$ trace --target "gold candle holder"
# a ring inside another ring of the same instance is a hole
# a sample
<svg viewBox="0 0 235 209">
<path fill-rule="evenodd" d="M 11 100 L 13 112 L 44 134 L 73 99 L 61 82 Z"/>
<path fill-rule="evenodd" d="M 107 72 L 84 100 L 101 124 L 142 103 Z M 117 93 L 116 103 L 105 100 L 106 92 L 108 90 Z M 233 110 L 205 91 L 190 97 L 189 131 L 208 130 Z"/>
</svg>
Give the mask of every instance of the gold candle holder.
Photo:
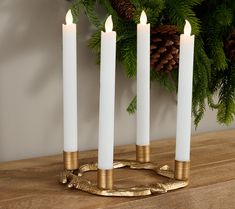
<svg viewBox="0 0 235 209">
<path fill-rule="evenodd" d="M 97 184 L 98 188 L 107 190 L 111 190 L 113 187 L 113 169 L 108 170 L 98 169 L 97 176 Z"/>
<path fill-rule="evenodd" d="M 78 151 L 72 152 L 66 152 L 64 151 L 63 153 L 64 167 L 65 170 L 77 170 L 79 167 L 79 153 Z"/>
<path fill-rule="evenodd" d="M 150 163 L 141 163 L 134 161 L 115 161 L 113 165 L 113 169 L 127 168 L 130 170 L 144 170 L 149 171 L 153 174 L 165 177 L 165 181 L 157 182 L 156 181 L 150 184 L 144 185 L 140 181 L 140 185 L 136 185 L 132 187 L 128 187 L 120 188 L 113 186 L 113 170 L 102 170 L 98 169 L 97 163 L 85 164 L 79 167 L 76 174 L 72 171 L 64 170 L 60 175 L 59 181 L 64 184 L 67 184 L 68 187 L 87 192 L 91 194 L 103 196 L 130 197 L 137 196 L 145 196 L 155 194 L 160 194 L 186 187 L 188 185 L 188 181 L 174 179 L 174 171 L 167 165 L 159 166 L 159 164 L 148 162 Z M 84 174 L 93 171 L 97 171 L 97 183 L 87 179 Z M 148 177 L 148 175 L 145 176 Z"/>
<path fill-rule="evenodd" d="M 122 197 L 145 196 L 155 194 L 157 193 L 160 194 L 186 187 L 188 185 L 190 162 L 175 161 L 175 170 L 171 169 L 168 165 L 159 165 L 158 163 L 150 162 L 150 146 L 140 146 L 136 145 L 136 161 L 128 160 L 130 161 L 114 161 L 113 165 L 113 169 L 108 170 L 100 169 L 98 167 L 98 163 L 92 163 L 86 164 L 79 166 L 78 161 L 78 152 L 64 152 L 64 164 L 65 170 L 60 173 L 59 181 L 64 184 L 67 184 L 68 188 L 73 188 L 82 191 L 87 192 L 91 194 L 103 196 L 115 196 Z M 140 179 L 140 184 L 129 187 L 117 188 L 119 187 L 114 186 L 113 179 L 113 170 L 121 168 L 126 168 L 130 170 L 142 170 L 151 171 L 152 174 L 163 177 L 166 179 L 158 182 L 154 182 L 146 185 L 142 185 Z M 95 182 L 88 179 L 84 174 L 92 171 L 97 173 L 97 181 Z"/>
<path fill-rule="evenodd" d="M 136 161 L 141 163 L 145 163 L 150 162 L 150 145 L 143 145 L 145 146 L 136 145 Z"/>
<path fill-rule="evenodd" d="M 190 161 L 175 161 L 175 174 L 174 172 L 175 179 L 180 180 L 187 180 L 189 179 L 190 167 Z"/>
</svg>

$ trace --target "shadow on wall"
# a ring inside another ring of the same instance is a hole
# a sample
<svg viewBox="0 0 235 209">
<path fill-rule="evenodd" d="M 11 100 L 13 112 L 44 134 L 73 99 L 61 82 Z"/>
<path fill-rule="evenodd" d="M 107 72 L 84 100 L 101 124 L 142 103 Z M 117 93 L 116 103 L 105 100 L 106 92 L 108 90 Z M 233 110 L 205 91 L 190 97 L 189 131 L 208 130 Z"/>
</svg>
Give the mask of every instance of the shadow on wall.
<svg viewBox="0 0 235 209">
<path fill-rule="evenodd" d="M 57 0 L 52 1 L 44 0 L 33 1 L 27 0 L 16 1 L 12 0 L 0 0 L 0 24 L 1 28 L 0 39 L 0 118 L 0 161 L 57 153 L 61 150 L 62 146 L 62 88 L 61 73 L 62 75 L 61 60 L 61 24 L 64 20 L 64 16 L 68 2 Z"/>
</svg>

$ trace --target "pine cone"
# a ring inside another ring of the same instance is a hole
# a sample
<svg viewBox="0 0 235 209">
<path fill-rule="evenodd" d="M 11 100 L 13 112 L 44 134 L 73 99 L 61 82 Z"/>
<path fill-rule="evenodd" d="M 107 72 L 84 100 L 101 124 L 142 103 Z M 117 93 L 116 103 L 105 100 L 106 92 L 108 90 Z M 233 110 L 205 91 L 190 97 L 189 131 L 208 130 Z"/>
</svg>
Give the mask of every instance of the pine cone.
<svg viewBox="0 0 235 209">
<path fill-rule="evenodd" d="M 151 29 L 151 60 L 151 67 L 156 71 L 161 71 L 170 72 L 176 68 L 177 68 L 179 61 L 179 50 L 180 40 L 179 33 L 176 26 L 172 25 L 161 25 Z"/>
<path fill-rule="evenodd" d="M 225 40 L 224 47 L 225 53 L 228 59 L 230 59 L 234 64 L 235 62 L 235 30 L 233 30 L 229 35 L 226 41 Z"/>
<path fill-rule="evenodd" d="M 112 6 L 117 13 L 119 17 L 123 19 L 128 21 L 132 20 L 135 9 L 134 5 L 128 0 L 111 0 Z"/>
</svg>

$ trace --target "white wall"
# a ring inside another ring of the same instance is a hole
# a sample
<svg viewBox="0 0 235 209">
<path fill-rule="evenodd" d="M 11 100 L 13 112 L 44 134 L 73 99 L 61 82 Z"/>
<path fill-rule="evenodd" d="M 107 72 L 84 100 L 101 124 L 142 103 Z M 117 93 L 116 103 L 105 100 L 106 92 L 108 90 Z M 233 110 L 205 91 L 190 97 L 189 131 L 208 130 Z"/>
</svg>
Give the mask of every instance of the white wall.
<svg viewBox="0 0 235 209">
<path fill-rule="evenodd" d="M 0 161 L 5 161 L 61 153 L 63 148 L 62 103 L 61 28 L 69 4 L 64 0 L 0 0 L 0 7 L 0 123 Z M 99 69 L 95 62 L 95 57 L 86 46 L 86 41 L 90 34 L 91 29 L 85 17 L 81 15 L 78 27 L 79 34 L 78 43 L 78 59 L 79 67 L 78 71 L 79 105 L 79 143 L 82 150 L 97 148 L 98 122 Z M 151 139 L 159 139 L 175 136 L 176 106 L 175 95 L 171 95 L 161 88 L 155 85 L 151 91 Z M 135 81 L 130 81 L 119 67 L 117 74 L 115 137 L 116 144 L 126 144 L 135 142 L 135 116 L 129 116 L 125 109 L 135 94 Z M 208 111 L 197 132 L 217 130 L 227 128 L 216 124 L 215 113 Z M 235 128 L 235 123 L 228 128 Z"/>
</svg>

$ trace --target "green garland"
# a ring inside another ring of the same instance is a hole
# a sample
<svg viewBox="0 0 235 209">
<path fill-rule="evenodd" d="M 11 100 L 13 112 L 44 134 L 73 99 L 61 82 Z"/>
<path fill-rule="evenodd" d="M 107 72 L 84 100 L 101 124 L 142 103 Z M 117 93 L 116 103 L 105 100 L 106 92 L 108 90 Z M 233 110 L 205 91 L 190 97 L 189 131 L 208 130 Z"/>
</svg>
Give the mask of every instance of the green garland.
<svg viewBox="0 0 235 209">
<path fill-rule="evenodd" d="M 105 11 L 107 16 L 111 14 L 114 24 L 114 28 L 117 33 L 117 56 L 119 61 L 123 64 L 126 74 L 130 78 L 136 77 L 136 25 L 139 21 L 139 17 L 142 10 L 145 10 L 152 27 L 159 25 L 171 24 L 176 25 L 181 33 L 185 23 L 185 19 L 189 20 L 192 26 L 192 33 L 196 35 L 195 46 L 193 94 L 193 103 L 192 107 L 193 111 L 195 125 L 197 126 L 204 115 L 206 103 L 213 109 L 217 109 L 217 119 L 219 123 L 228 125 L 234 120 L 235 112 L 235 64 L 226 57 L 224 50 L 224 41 L 230 32 L 234 29 L 235 21 L 235 0 L 152 0 L 129 0 L 135 6 L 135 10 L 132 21 L 126 21 L 119 17 L 117 13 L 113 8 L 110 0 L 74 0 L 71 7 L 74 18 L 77 19 L 80 11 L 84 11 L 91 24 L 95 26 L 97 30 L 91 37 L 89 41 L 89 46 L 99 57 L 100 49 L 100 30 L 104 30 L 104 22 L 105 18 L 100 18 L 96 10 L 97 6 L 101 6 Z M 151 82 L 159 82 L 171 92 L 177 91 L 177 86 L 178 70 L 172 71 L 171 76 L 163 72 L 156 72 L 151 70 Z M 128 112 L 133 113 L 136 109 L 136 96 L 132 101 L 127 109 Z M 218 93 L 219 98 L 217 104 L 214 103 L 212 96 Z"/>
</svg>

